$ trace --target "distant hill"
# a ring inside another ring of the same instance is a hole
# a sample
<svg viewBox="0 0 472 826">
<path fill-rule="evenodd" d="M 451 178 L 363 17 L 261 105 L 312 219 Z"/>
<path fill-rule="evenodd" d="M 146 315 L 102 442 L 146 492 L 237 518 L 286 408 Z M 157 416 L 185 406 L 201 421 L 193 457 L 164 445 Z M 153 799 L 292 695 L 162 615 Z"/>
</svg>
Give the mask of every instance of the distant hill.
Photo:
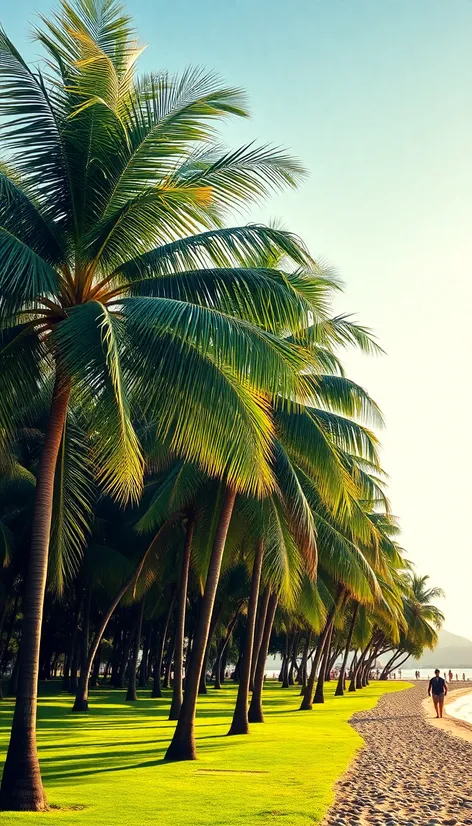
<svg viewBox="0 0 472 826">
<path fill-rule="evenodd" d="M 472 668 L 472 641 L 468 639 L 451 633 L 442 629 L 439 633 L 439 643 L 434 651 L 425 651 L 421 659 L 417 660 L 410 658 L 401 666 L 405 669 L 428 668 L 440 667 L 449 669 Z M 272 655 L 267 659 L 266 668 L 270 673 L 281 669 L 281 657 Z M 384 655 L 379 661 L 385 663 L 391 655 Z"/>
<path fill-rule="evenodd" d="M 439 633 L 439 644 L 433 652 L 426 650 L 420 660 L 416 660 L 411 658 L 404 664 L 403 668 L 429 668 L 437 666 L 451 668 L 472 668 L 472 641 L 466 638 L 451 633 L 443 629 Z"/>
</svg>

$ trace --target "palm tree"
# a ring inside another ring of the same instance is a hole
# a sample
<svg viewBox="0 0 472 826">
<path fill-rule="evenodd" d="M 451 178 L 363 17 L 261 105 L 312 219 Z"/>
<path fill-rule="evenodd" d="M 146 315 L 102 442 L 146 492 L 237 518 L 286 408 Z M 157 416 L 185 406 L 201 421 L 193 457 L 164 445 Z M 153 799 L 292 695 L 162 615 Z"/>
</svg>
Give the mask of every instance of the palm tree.
<svg viewBox="0 0 472 826">
<path fill-rule="evenodd" d="M 250 147 L 224 153 L 212 140 L 215 119 L 245 113 L 241 91 L 222 87 L 214 76 L 193 69 L 176 78 L 164 73 L 138 78 L 135 67 L 140 54 L 130 22 L 115 0 L 77 0 L 72 7 L 64 2 L 55 16 L 35 32 L 47 56 L 47 72 L 30 69 L 4 32 L 0 32 L 0 106 L 4 160 L 0 164 L 0 302 L 8 340 L 0 351 L 0 427 L 9 430 L 12 410 L 19 401 L 51 389 L 46 433 L 38 471 L 25 599 L 19 687 L 1 794 L 2 808 L 42 810 L 46 804 L 36 753 L 35 720 L 39 647 L 56 474 L 71 400 L 84 419 L 88 436 L 93 438 L 93 462 L 97 484 L 120 502 L 139 499 L 143 472 L 142 452 L 132 421 L 132 406 L 140 407 L 161 440 L 212 475 L 224 475 L 229 492 L 222 520 L 225 525 L 237 489 L 262 492 L 272 483 L 269 465 L 271 426 L 264 395 L 297 393 L 294 378 L 306 362 L 306 353 L 295 343 L 280 340 L 276 332 L 290 330 L 295 337 L 313 316 L 320 319 L 320 296 L 332 287 L 327 279 L 240 265 L 244 255 L 281 250 L 298 264 L 307 264 L 307 253 L 290 233 L 260 226 L 222 228 L 223 217 L 235 203 L 261 196 L 271 188 L 295 184 L 303 170 L 281 151 Z"/>
</svg>

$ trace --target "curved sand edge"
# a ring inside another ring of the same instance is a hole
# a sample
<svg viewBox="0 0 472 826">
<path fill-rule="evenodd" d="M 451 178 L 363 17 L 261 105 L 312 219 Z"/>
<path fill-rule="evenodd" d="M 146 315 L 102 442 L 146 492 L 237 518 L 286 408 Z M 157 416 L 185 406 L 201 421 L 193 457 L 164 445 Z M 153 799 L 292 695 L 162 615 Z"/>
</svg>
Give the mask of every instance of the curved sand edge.
<svg viewBox="0 0 472 826">
<path fill-rule="evenodd" d="M 462 739 L 472 743 L 472 725 L 460 719 L 447 715 L 447 705 L 459 697 L 468 693 L 472 693 L 472 682 L 469 687 L 463 687 L 459 689 L 450 690 L 446 696 L 445 705 L 446 716 L 441 719 L 436 718 L 433 705 L 431 698 L 427 697 L 422 701 L 422 709 L 424 717 L 427 723 L 451 735 Z"/>
<path fill-rule="evenodd" d="M 432 722 L 433 706 L 425 705 L 428 683 L 422 680 L 406 690 L 384 694 L 375 708 L 355 714 L 350 723 L 365 742 L 347 771 L 336 785 L 335 800 L 323 822 L 323 826 L 440 826 L 472 825 L 472 785 L 470 779 L 470 768 L 472 764 L 472 728 L 450 718 Z M 450 699 L 457 698 L 458 692 L 471 691 L 471 683 L 456 684 Z M 441 771 L 434 756 L 439 754 L 441 761 Z"/>
</svg>

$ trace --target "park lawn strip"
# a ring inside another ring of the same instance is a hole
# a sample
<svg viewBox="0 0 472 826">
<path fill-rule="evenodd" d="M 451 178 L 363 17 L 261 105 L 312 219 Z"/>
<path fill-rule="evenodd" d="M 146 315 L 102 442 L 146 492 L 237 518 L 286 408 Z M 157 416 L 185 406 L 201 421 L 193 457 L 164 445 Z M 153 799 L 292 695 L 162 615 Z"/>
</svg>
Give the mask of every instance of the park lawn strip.
<svg viewBox="0 0 472 826">
<path fill-rule="evenodd" d="M 320 822 L 334 798 L 334 785 L 363 741 L 347 722 L 355 712 L 372 708 L 383 694 L 407 687 L 407 682 L 376 682 L 359 692 L 334 698 L 335 682 L 325 684 L 325 705 L 314 706 L 313 711 L 299 712 L 299 688 L 281 689 L 278 683 L 267 681 L 264 693 L 265 724 L 252 724 L 249 736 L 226 737 L 236 696 L 236 687 L 225 685 L 220 693 L 210 688 L 208 695 L 199 697 L 197 720 L 198 762 L 164 763 L 163 758 L 175 725 L 167 720 L 171 692 L 159 700 L 151 699 L 149 690 L 139 692 L 139 702 L 125 703 L 125 692 L 98 689 L 91 692 L 91 711 L 84 715 L 71 713 L 71 696 L 53 693 L 53 683 L 40 698 L 38 740 L 41 768 L 50 807 L 60 807 L 45 813 L 2 813 L 1 826 L 17 826 L 22 823 L 115 826 L 189 826 L 281 823 L 298 826 Z M 0 759 L 4 761 L 14 701 L 4 700 L 0 707 Z"/>
</svg>

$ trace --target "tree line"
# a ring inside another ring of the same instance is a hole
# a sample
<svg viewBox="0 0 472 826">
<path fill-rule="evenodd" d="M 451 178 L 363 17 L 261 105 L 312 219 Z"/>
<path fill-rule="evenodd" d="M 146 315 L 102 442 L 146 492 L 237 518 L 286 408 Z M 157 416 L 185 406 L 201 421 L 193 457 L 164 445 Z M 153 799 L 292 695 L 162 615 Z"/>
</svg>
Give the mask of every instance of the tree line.
<svg viewBox="0 0 472 826">
<path fill-rule="evenodd" d="M 247 735 L 250 723 L 262 723 L 264 679 L 268 652 L 282 654 L 281 684 L 300 683 L 302 711 L 323 700 L 323 687 L 335 662 L 341 662 L 336 695 L 343 695 L 347 668 L 352 691 L 364 687 L 379 656 L 388 655 L 384 676 L 405 657 L 435 645 L 442 616 L 433 602 L 441 593 L 415 574 L 398 541 L 398 526 L 390 511 L 376 433 L 383 425 L 381 412 L 367 391 L 346 376 L 341 351 L 353 346 L 370 355 L 382 352 L 371 331 L 332 309 L 342 286 L 331 272 L 317 263 L 299 237 L 277 225 L 232 225 L 231 216 L 275 190 L 296 186 L 305 174 L 302 165 L 283 150 L 254 144 L 227 151 L 218 141 L 216 127 L 222 119 L 247 116 L 245 94 L 203 71 L 137 73 L 141 53 L 131 21 L 116 0 L 62 0 L 58 10 L 34 30 L 45 56 L 40 68 L 31 68 L 0 29 L 0 116 L 2 120 L 0 175 L 0 527 L 0 672 L 16 702 L 0 795 L 2 809 L 42 810 L 47 806 L 36 749 L 37 682 L 59 675 L 77 713 L 86 713 L 99 682 L 125 689 L 131 703 L 152 678 L 152 696 L 172 688 L 169 718 L 177 723 L 165 759 L 183 760 L 196 758 L 194 724 L 198 694 L 221 689 L 230 668 L 238 689 L 229 735 Z"/>
</svg>

